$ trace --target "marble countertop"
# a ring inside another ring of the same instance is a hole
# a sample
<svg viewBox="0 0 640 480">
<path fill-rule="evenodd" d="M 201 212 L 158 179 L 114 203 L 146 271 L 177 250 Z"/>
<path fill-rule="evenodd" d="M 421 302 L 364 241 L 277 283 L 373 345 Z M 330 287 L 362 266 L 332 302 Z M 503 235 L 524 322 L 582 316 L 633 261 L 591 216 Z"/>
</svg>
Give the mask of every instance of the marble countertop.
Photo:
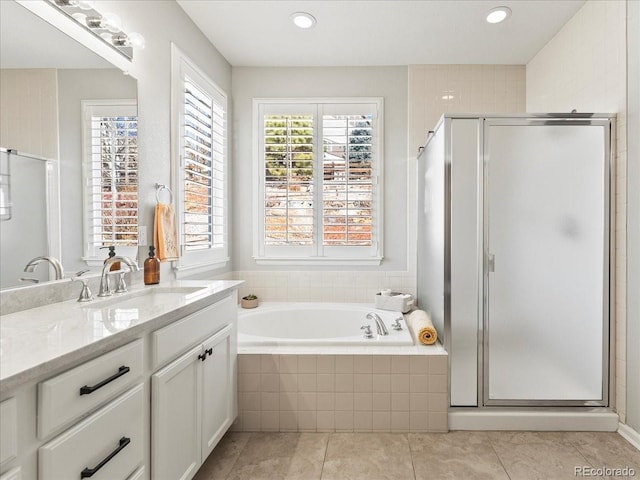
<svg viewBox="0 0 640 480">
<path fill-rule="evenodd" d="M 156 286 L 135 286 L 127 293 L 80 303 L 75 300 L 66 301 L 0 316 L 0 396 L 32 380 L 39 380 L 119 346 L 147 331 L 157 329 L 194 312 L 220 299 L 243 283 L 242 281 L 224 281 L 192 280 L 167 283 Z"/>
</svg>

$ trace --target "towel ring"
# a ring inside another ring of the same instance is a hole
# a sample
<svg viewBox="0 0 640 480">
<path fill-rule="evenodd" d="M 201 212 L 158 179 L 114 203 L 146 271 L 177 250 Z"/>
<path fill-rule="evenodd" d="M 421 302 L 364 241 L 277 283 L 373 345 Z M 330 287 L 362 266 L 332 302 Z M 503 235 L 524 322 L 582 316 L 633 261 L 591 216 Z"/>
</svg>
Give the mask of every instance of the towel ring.
<svg viewBox="0 0 640 480">
<path fill-rule="evenodd" d="M 161 203 L 160 198 L 160 193 L 164 190 L 166 190 L 169 194 L 169 203 L 173 203 L 173 195 L 171 190 L 164 184 L 156 183 L 156 198 L 158 203 Z"/>
</svg>

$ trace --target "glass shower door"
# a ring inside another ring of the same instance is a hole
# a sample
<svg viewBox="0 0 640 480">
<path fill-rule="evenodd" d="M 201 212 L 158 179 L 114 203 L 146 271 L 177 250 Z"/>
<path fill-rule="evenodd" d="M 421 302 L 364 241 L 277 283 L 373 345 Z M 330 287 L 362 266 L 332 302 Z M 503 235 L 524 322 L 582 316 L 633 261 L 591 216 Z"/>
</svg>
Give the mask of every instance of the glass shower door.
<svg viewBox="0 0 640 480">
<path fill-rule="evenodd" d="M 602 380 L 606 377 L 608 329 L 609 200 L 608 122 L 585 125 L 554 120 L 550 121 L 485 120 L 485 176 L 484 209 L 485 239 L 484 401 L 486 405 L 606 404 L 606 386 Z"/>
</svg>

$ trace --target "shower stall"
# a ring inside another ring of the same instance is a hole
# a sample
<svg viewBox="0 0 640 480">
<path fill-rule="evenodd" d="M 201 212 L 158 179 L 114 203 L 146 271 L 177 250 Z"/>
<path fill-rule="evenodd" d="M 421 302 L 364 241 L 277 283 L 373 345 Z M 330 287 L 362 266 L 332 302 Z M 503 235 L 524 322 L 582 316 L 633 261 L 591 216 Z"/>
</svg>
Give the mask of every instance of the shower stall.
<svg viewBox="0 0 640 480">
<path fill-rule="evenodd" d="M 531 406 L 608 406 L 609 398 L 610 269 L 613 249 L 611 147 L 614 143 L 614 116 L 605 114 L 527 114 L 507 116 L 443 115 L 418 157 L 418 305 L 429 312 L 450 356 L 450 405 L 454 407 Z"/>
</svg>

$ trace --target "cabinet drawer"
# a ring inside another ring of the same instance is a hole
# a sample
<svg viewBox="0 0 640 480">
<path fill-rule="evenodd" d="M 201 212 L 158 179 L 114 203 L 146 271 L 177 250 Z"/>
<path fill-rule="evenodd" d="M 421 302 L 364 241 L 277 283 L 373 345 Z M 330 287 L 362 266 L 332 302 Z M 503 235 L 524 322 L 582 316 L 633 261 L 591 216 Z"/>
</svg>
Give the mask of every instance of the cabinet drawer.
<svg viewBox="0 0 640 480">
<path fill-rule="evenodd" d="M 144 447 L 143 418 L 143 385 L 139 384 L 100 410 L 46 444 L 39 448 L 39 480 L 53 480 L 89 478 L 89 474 L 94 470 L 91 480 L 126 480 L 143 462 Z"/>
<path fill-rule="evenodd" d="M 143 368 L 143 347 L 142 340 L 137 340 L 72 369 L 62 374 L 43 382 L 38 385 L 38 437 L 43 438 L 75 419 L 79 418 L 123 391 L 141 377 Z"/>
<path fill-rule="evenodd" d="M 17 457 L 17 404 L 15 398 L 10 398 L 0 403 L 0 465 L 4 465 Z"/>
<path fill-rule="evenodd" d="M 155 368 L 175 358 L 189 348 L 200 342 L 208 335 L 215 332 L 231 321 L 237 314 L 237 307 L 234 301 L 236 295 L 231 295 L 201 310 L 157 331 L 152 334 L 153 366 Z"/>
</svg>

